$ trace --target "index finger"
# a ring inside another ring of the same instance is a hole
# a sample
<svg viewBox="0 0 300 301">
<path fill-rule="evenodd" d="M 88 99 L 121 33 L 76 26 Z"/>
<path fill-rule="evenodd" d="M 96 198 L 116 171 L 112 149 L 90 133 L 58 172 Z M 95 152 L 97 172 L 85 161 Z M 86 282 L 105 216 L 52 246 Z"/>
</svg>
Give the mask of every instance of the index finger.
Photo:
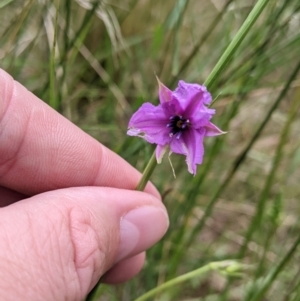
<svg viewBox="0 0 300 301">
<path fill-rule="evenodd" d="M 0 68 L 0 185 L 27 195 L 31 195 L 55 189 L 78 186 L 105 186 L 126 189 L 134 189 L 142 175 L 124 160 L 77 127 L 35 96 Z M 152 184 L 148 184 L 146 190 L 159 198 L 159 194 Z"/>
</svg>

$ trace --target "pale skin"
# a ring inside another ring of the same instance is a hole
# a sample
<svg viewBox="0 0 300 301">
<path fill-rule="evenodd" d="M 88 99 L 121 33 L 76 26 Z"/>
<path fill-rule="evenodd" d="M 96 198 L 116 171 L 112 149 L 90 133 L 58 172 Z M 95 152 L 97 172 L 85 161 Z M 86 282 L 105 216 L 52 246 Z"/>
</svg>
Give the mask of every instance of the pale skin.
<svg viewBox="0 0 300 301">
<path fill-rule="evenodd" d="M 82 300 L 101 277 L 102 281 L 108 283 L 118 283 L 126 281 L 135 276 L 142 268 L 145 257 L 145 251 L 160 239 L 166 232 L 168 225 L 167 213 L 159 194 L 152 184 L 148 184 L 144 192 L 133 191 L 142 175 L 120 157 L 92 138 L 40 100 L 4 71 L 0 70 L 0 280 L 0 300 L 50 300 Z"/>
</svg>

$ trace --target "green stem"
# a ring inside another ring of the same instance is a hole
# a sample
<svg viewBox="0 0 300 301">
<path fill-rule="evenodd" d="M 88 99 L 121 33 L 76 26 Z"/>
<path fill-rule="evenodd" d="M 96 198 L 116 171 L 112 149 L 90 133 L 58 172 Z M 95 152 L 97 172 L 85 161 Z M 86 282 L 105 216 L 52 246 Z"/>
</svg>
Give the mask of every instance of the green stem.
<svg viewBox="0 0 300 301">
<path fill-rule="evenodd" d="M 252 297 L 251 301 L 258 301 L 263 299 L 263 297 L 271 286 L 273 282 L 274 282 L 278 275 L 283 269 L 292 257 L 296 250 L 300 242 L 300 237 L 299 235 L 297 239 L 294 243 L 290 249 L 275 268 L 270 273 L 266 278 L 260 290 L 256 291 L 256 294 Z"/>
<path fill-rule="evenodd" d="M 182 275 L 172 279 L 162 284 L 147 292 L 141 296 L 134 300 L 135 301 L 144 301 L 154 296 L 160 292 L 167 289 L 168 288 L 176 286 L 179 284 L 204 274 L 210 271 L 215 270 L 222 270 L 227 268 L 236 263 L 235 261 L 231 261 L 225 260 L 227 261 L 213 262 L 212 262 L 202 267 L 195 270 Z"/>
<path fill-rule="evenodd" d="M 51 48 L 50 62 L 49 73 L 50 71 L 49 78 L 49 83 L 50 81 L 49 90 L 49 105 L 56 110 L 60 109 L 59 108 L 59 105 L 56 93 L 55 80 L 56 79 L 55 72 L 56 74 L 55 67 L 55 54 L 57 38 L 58 17 L 59 9 L 59 0 L 57 6 L 56 10 L 56 14 L 54 28 L 54 35 L 52 49 Z"/>
<path fill-rule="evenodd" d="M 258 0 L 256 4 L 239 30 L 236 35 L 227 48 L 204 83 L 208 90 L 212 87 L 217 78 L 226 66 L 233 56 L 236 50 L 239 46 L 245 37 L 248 32 L 255 22 L 263 10 L 266 5 L 270 0 Z"/>
<path fill-rule="evenodd" d="M 173 78 L 169 84 L 172 86 L 174 85 L 176 81 L 178 81 L 180 77 L 190 65 L 190 64 L 199 50 L 206 41 L 211 35 L 214 30 L 222 19 L 222 17 L 226 11 L 228 7 L 233 0 L 227 0 L 223 8 L 218 14 L 214 20 L 208 28 L 194 47 L 190 54 L 189 55 L 181 65 L 181 66 L 178 72 Z"/>
<path fill-rule="evenodd" d="M 279 165 L 283 156 L 283 149 L 286 144 L 291 125 L 298 111 L 300 105 L 297 92 L 296 98 L 292 105 L 290 110 L 288 119 L 284 127 L 280 136 L 280 140 L 276 150 L 275 156 L 272 163 L 272 167 L 270 172 L 267 178 L 262 191 L 258 200 L 256 208 L 256 213 L 252 219 L 247 231 L 245 235 L 245 239 L 241 248 L 238 255 L 238 258 L 242 258 L 246 253 L 248 245 L 251 240 L 253 235 L 256 230 L 260 225 L 262 221 L 265 208 L 272 185 Z M 286 88 L 288 88 L 297 75 L 300 70 L 300 60 L 287 84 Z M 281 94 L 285 94 L 288 90 L 284 89 Z"/>
<path fill-rule="evenodd" d="M 141 191 L 143 191 L 150 177 L 154 170 L 157 165 L 156 154 L 156 152 L 154 151 L 145 169 L 144 170 L 142 177 L 138 184 L 136 188 L 136 190 Z"/>
<path fill-rule="evenodd" d="M 220 74 L 226 66 L 243 40 L 248 32 L 259 16 L 263 10 L 266 5 L 270 0 L 259 0 L 254 7 L 243 24 L 240 29 L 223 54 L 209 75 L 204 84 L 208 89 L 211 88 L 214 83 Z M 142 178 L 137 186 L 136 190 L 143 190 L 145 187 L 151 175 L 154 170 L 156 165 L 157 165 L 155 157 L 155 151 L 144 171 Z"/>
</svg>

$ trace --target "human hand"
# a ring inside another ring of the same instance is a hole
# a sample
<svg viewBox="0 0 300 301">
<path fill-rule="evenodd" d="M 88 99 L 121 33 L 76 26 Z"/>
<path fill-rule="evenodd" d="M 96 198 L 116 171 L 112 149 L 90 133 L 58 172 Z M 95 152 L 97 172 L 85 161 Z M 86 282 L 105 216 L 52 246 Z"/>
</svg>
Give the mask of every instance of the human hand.
<svg viewBox="0 0 300 301">
<path fill-rule="evenodd" d="M 8 74 L 0 69 L 0 208 L 0 300 L 82 300 L 103 274 L 103 282 L 116 283 L 125 281 L 136 275 L 142 267 L 145 255 L 144 251 L 158 241 L 165 234 L 168 224 L 167 213 L 153 184 L 148 184 L 144 192 L 133 191 L 142 175 L 121 158 L 82 131 L 12 79 Z"/>
</svg>

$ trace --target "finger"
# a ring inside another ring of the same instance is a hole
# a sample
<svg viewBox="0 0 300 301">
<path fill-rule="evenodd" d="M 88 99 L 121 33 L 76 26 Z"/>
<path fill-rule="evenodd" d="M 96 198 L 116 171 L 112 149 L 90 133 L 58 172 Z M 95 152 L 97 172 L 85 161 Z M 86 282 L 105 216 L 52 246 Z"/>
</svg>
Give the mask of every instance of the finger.
<svg viewBox="0 0 300 301">
<path fill-rule="evenodd" d="M 144 264 L 145 258 L 145 252 L 144 252 L 130 258 L 124 260 L 118 263 L 104 275 L 100 282 L 102 282 L 110 284 L 116 284 L 124 282 L 132 278 L 138 274 L 142 268 Z"/>
<path fill-rule="evenodd" d="M 168 225 L 168 221 L 165 209 L 161 201 L 147 193 L 110 188 L 90 187 L 79 187 L 53 191 L 34 196 L 23 201 L 15 203 L 0 210 L 0 300 L 81 300 L 91 289 L 102 275 L 111 268 L 117 260 L 121 263 L 123 259 L 132 257 L 144 251 L 160 239 L 165 232 Z M 121 268 L 119 278 L 123 280 L 129 279 L 133 275 L 133 271 Z M 140 257 L 131 261 L 134 266 L 139 267 Z M 115 277 L 111 276 L 110 281 Z"/>
<path fill-rule="evenodd" d="M 120 157 L 102 145 L 55 111 L 23 87 L 20 83 L 16 82 L 0 68 L 0 185 L 27 195 L 31 195 L 59 188 L 81 186 L 104 186 L 128 189 L 134 189 L 142 175 Z M 148 185 L 145 190 L 159 198 L 158 192 L 152 185 Z"/>
<path fill-rule="evenodd" d="M 3 207 L 20 200 L 25 198 L 25 196 L 24 195 L 12 190 L 0 186 L 0 207 Z"/>
</svg>

